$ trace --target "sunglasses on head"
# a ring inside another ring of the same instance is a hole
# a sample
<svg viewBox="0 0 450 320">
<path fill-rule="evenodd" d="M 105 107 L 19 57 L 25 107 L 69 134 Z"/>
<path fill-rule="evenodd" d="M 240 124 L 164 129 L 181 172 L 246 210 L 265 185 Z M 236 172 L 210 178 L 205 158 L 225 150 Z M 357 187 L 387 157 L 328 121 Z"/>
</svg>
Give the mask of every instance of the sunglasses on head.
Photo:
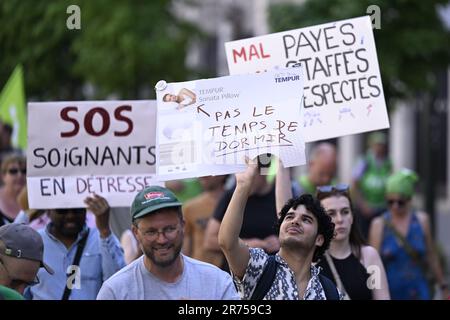
<svg viewBox="0 0 450 320">
<path fill-rule="evenodd" d="M 348 184 L 338 184 L 336 185 L 330 185 L 320 186 L 316 187 L 316 197 L 320 200 L 330 195 L 331 194 L 344 194 L 348 195 L 349 191 L 350 188 Z"/>
<path fill-rule="evenodd" d="M 345 184 L 338 184 L 336 185 L 332 185 L 318 186 L 317 189 L 318 192 L 326 193 L 330 193 L 334 191 L 343 192 L 348 192 L 349 190 L 349 185 Z"/>
<path fill-rule="evenodd" d="M 389 206 L 393 206 L 396 202 L 397 203 L 399 207 L 404 207 L 407 202 L 407 200 L 403 199 L 388 199 L 387 202 Z"/>
<path fill-rule="evenodd" d="M 7 172 L 11 175 L 16 175 L 20 172 L 19 171 L 24 175 L 26 175 L 26 169 L 12 168 L 8 169 Z"/>
</svg>

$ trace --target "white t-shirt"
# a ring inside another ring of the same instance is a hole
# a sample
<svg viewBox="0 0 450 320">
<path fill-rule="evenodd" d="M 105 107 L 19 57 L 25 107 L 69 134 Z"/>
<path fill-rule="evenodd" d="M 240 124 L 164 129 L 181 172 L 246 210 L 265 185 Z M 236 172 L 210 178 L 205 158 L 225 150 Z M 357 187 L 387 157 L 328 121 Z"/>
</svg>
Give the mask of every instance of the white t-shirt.
<svg viewBox="0 0 450 320">
<path fill-rule="evenodd" d="M 237 300 L 239 297 L 233 284 L 231 276 L 227 273 L 213 265 L 206 263 L 181 255 L 184 262 L 183 275 L 174 283 L 169 283 L 161 280 L 148 271 L 144 264 L 144 256 L 140 257 L 129 265 L 119 271 L 104 282 L 98 294 L 97 300 L 178 300 L 182 299 L 201 300 Z"/>
</svg>

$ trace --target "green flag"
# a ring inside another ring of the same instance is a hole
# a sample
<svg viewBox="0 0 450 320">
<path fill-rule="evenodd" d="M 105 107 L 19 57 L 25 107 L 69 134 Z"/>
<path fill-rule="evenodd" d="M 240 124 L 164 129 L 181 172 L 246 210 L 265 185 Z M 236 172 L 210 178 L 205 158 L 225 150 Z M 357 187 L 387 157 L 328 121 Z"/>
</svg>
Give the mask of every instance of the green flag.
<svg viewBox="0 0 450 320">
<path fill-rule="evenodd" d="M 25 150 L 27 143 L 27 128 L 26 119 L 25 98 L 22 67 L 18 65 L 13 72 L 0 94 L 0 120 L 5 123 L 9 124 L 13 128 L 12 141 L 12 146 Z"/>
</svg>

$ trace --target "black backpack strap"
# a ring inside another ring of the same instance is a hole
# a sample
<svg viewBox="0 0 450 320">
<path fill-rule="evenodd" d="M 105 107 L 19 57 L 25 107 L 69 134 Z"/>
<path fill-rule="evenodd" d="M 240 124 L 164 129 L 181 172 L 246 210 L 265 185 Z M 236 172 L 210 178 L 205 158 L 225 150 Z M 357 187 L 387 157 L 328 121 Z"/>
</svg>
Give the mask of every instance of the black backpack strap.
<svg viewBox="0 0 450 320">
<path fill-rule="evenodd" d="M 325 276 L 321 274 L 319 274 L 319 278 L 325 293 L 326 299 L 329 300 L 339 300 L 339 293 L 337 288 L 333 282 L 328 278 Z"/>
<path fill-rule="evenodd" d="M 74 266 L 78 266 L 80 262 L 82 253 L 86 244 L 89 233 L 89 229 L 87 229 L 87 231 L 81 240 L 79 241 L 75 255 L 72 265 Z M 62 297 L 61 300 L 68 300 L 72 290 L 67 284 L 67 280 L 66 282 L 65 289 Z M 69 274 L 67 274 L 67 277 L 72 276 Z"/>
<path fill-rule="evenodd" d="M 274 282 L 278 265 L 275 259 L 275 255 L 269 255 L 269 257 L 266 265 L 253 293 L 249 300 L 262 300 L 265 296 Z"/>
</svg>

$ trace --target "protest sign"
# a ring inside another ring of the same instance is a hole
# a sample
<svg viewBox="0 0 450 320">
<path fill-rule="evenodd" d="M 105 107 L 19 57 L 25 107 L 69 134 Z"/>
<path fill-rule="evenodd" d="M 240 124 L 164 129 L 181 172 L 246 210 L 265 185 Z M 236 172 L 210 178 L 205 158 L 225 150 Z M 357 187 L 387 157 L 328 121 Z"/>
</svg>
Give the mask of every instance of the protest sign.
<svg viewBox="0 0 450 320">
<path fill-rule="evenodd" d="M 157 85 L 158 121 L 157 127 L 158 165 L 158 177 L 162 180 L 239 172 L 245 170 L 244 155 L 253 158 L 261 154 L 270 153 L 279 156 L 287 167 L 305 164 L 304 145 L 298 120 L 300 118 L 303 81 L 302 67 L 273 70 L 262 74 L 241 75 L 168 84 L 161 80 Z"/>
<path fill-rule="evenodd" d="M 84 207 L 83 199 L 95 192 L 106 198 L 111 206 L 130 206 L 136 194 L 147 185 L 158 184 L 155 179 L 156 165 L 155 137 L 156 117 L 156 101 L 88 101 L 84 102 L 58 102 L 28 103 L 28 120 L 27 179 L 30 208 L 57 208 Z"/>
<path fill-rule="evenodd" d="M 304 87 L 304 111 L 301 125 L 305 142 L 309 142 L 380 129 L 389 128 L 389 123 L 370 18 L 370 16 L 350 19 L 235 41 L 227 42 L 225 46 L 229 70 L 232 75 L 266 71 L 274 67 L 287 67 L 300 65 L 304 67 L 305 80 Z"/>
</svg>

